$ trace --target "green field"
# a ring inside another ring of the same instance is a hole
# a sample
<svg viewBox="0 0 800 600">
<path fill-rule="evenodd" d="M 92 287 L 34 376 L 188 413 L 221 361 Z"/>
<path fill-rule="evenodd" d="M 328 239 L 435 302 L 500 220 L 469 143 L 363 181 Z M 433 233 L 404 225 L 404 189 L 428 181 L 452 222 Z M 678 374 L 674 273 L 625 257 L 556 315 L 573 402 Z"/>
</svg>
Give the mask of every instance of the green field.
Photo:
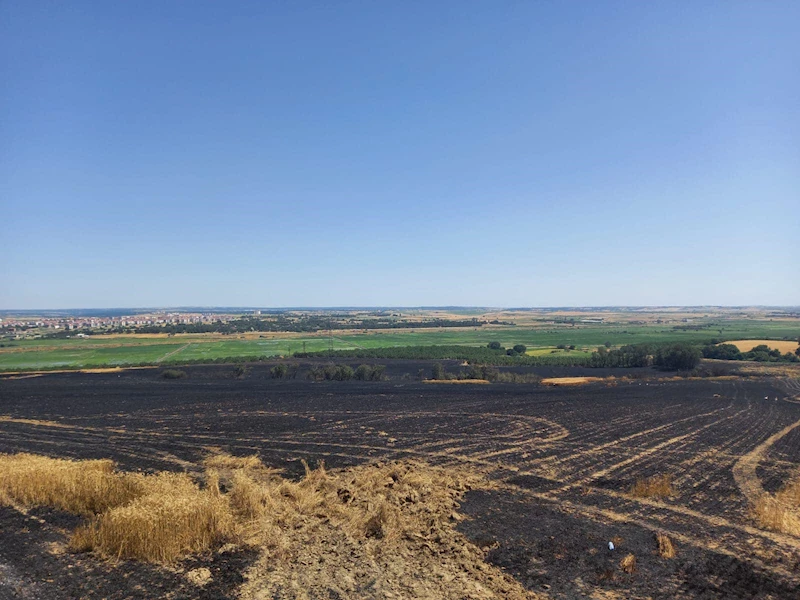
<svg viewBox="0 0 800 600">
<path fill-rule="evenodd" d="M 676 329 L 671 325 L 596 324 L 571 326 L 562 324 L 543 327 L 499 326 L 476 328 L 443 328 L 435 330 L 383 330 L 335 335 L 333 342 L 334 349 L 437 345 L 465 345 L 480 346 L 496 340 L 506 347 L 524 343 L 536 355 L 549 353 L 558 344 L 575 345 L 577 350 L 570 354 L 583 354 L 607 342 L 615 346 L 646 342 L 653 343 L 677 341 L 703 343 L 713 339 L 723 340 L 746 339 L 796 339 L 800 334 L 800 324 L 795 320 L 722 320 L 711 318 L 692 322 L 701 329 Z M 44 339 L 11 342 L 0 350 L 0 371 L 118 366 L 144 364 L 168 364 L 199 360 L 209 361 L 222 358 L 286 356 L 305 349 L 310 352 L 327 350 L 329 342 L 326 335 L 282 337 L 278 334 L 265 334 L 260 337 L 205 335 L 190 335 L 170 337 L 96 336 L 86 338 Z"/>
</svg>

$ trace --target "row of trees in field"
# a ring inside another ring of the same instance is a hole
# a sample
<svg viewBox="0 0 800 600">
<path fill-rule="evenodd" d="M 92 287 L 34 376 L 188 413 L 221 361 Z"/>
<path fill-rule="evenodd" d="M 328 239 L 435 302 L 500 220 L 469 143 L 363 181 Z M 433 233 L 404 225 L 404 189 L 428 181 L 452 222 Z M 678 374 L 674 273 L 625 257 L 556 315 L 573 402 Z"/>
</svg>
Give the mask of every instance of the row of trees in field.
<svg viewBox="0 0 800 600">
<path fill-rule="evenodd" d="M 505 349 L 498 341 L 494 341 L 487 344 L 487 348 L 496 351 L 502 351 L 506 353 L 506 355 L 514 357 L 516 356 L 525 355 L 527 351 L 527 347 L 522 344 L 517 344 L 512 347 L 513 348 Z"/>
<path fill-rule="evenodd" d="M 794 353 L 788 352 L 783 353 L 777 349 L 771 349 L 766 345 L 759 345 L 746 352 L 741 352 L 737 346 L 725 343 L 717 345 L 707 345 L 702 348 L 702 355 L 706 358 L 726 360 L 736 360 L 766 362 L 800 362 L 800 346 L 796 349 Z"/>
<path fill-rule="evenodd" d="M 369 365 L 363 364 L 354 369 L 348 365 L 344 364 L 328 364 L 326 365 L 313 365 L 308 372 L 307 378 L 316 381 L 345 381 L 349 380 L 372 381 L 379 381 L 384 379 L 385 365 Z"/>
<path fill-rule="evenodd" d="M 301 353 L 294 353 L 295 358 L 322 358 L 393 359 L 430 360 L 465 360 L 473 364 L 483 364 L 501 366 L 588 366 L 588 357 L 558 354 L 531 356 L 515 352 L 510 355 L 506 349 L 495 350 L 485 346 L 481 347 L 454 345 L 435 345 L 431 346 L 405 346 L 374 348 L 358 348 L 342 350 Z"/>
<path fill-rule="evenodd" d="M 671 344 L 636 344 L 623 346 L 618 349 L 610 350 L 605 346 L 598 347 L 596 352 L 592 354 L 590 359 L 592 367 L 638 367 L 654 366 L 663 370 L 678 371 L 691 371 L 699 365 L 702 355 L 700 349 L 694 345 L 683 343 L 673 343 Z"/>
<path fill-rule="evenodd" d="M 436 380 L 484 380 L 492 382 L 507 383 L 537 383 L 541 381 L 541 377 L 535 374 L 529 373 L 518 373 L 501 371 L 494 366 L 486 365 L 470 365 L 454 373 L 448 372 L 445 366 L 441 363 L 435 363 L 431 371 L 431 379 Z"/>
<path fill-rule="evenodd" d="M 433 360 L 465 360 L 474 365 L 509 366 L 582 366 L 596 368 L 626 368 L 654 366 L 667 370 L 687 371 L 696 367 L 702 357 L 701 349 L 689 344 L 670 344 L 666 345 L 644 344 L 629 345 L 610 350 L 602 345 L 590 356 L 573 356 L 566 354 L 555 354 L 536 356 L 529 356 L 524 353 L 525 346 L 519 345 L 507 350 L 495 341 L 484 347 L 458 346 L 412 346 L 381 348 L 340 350 L 332 352 L 331 356 L 353 358 Z M 331 354 L 323 352 L 294 355 L 300 357 L 323 357 Z"/>
</svg>

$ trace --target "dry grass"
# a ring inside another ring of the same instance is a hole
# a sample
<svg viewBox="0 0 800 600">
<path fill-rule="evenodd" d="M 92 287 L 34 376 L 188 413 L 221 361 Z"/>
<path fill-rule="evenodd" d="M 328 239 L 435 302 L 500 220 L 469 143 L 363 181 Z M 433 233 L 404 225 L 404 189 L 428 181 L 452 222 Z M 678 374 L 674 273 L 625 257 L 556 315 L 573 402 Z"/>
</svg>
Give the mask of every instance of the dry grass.
<svg viewBox="0 0 800 600">
<path fill-rule="evenodd" d="M 792 341 L 782 340 L 737 340 L 722 342 L 725 344 L 730 344 L 735 346 L 742 352 L 748 352 L 759 345 L 765 345 L 772 349 L 780 350 L 782 353 L 791 352 L 793 353 L 798 347 L 798 343 L 796 340 Z"/>
<path fill-rule="evenodd" d="M 340 597 L 363 597 L 356 581 L 371 581 L 371 589 L 375 597 L 460 599 L 466 597 L 522 599 L 530 597 L 518 583 L 500 571 L 486 566 L 483 551 L 466 540 L 454 527 L 459 518 L 454 512 L 459 496 L 474 486 L 489 486 L 482 478 L 458 468 L 438 468 L 416 462 L 406 461 L 360 466 L 332 473 L 323 468 L 307 469 L 305 478 L 297 482 L 282 481 L 260 484 L 248 476 L 237 479 L 231 492 L 232 503 L 238 510 L 259 515 L 253 522 L 257 525 L 249 534 L 265 551 L 251 571 L 240 596 L 245 599 L 280 596 L 295 599 L 333 595 Z"/>
<path fill-rule="evenodd" d="M 210 456 L 204 462 L 206 470 L 200 484 L 186 474 L 164 473 L 149 475 L 118 473 L 110 461 L 71 461 L 27 455 L 0 455 L 0 501 L 33 505 L 49 505 L 89 515 L 90 520 L 74 532 L 70 545 L 72 550 L 94 551 L 101 555 L 167 563 L 190 553 L 203 552 L 230 541 L 260 548 L 261 557 L 248 573 L 241 598 L 280 597 L 301 599 L 338 593 L 339 597 L 360 597 L 357 581 L 372 581 L 375 597 L 413 597 L 457 600 L 465 597 L 520 600 L 532 597 L 518 582 L 484 561 L 484 552 L 454 529 L 461 517 L 455 512 L 461 495 L 475 487 L 492 487 L 487 479 L 461 468 L 440 468 L 410 461 L 365 465 L 330 473 L 321 465 L 314 470 L 307 466 L 305 476 L 295 482 L 279 476 L 254 457 Z"/>
<path fill-rule="evenodd" d="M 71 546 L 77 550 L 94 550 L 106 556 L 136 559 L 157 562 L 170 562 L 183 555 L 207 550 L 234 536 L 235 530 L 234 519 L 227 501 L 216 486 L 209 486 L 202 491 L 186 474 L 160 474 L 146 479 L 147 494 L 127 504 L 110 509 L 88 524 L 78 529 L 72 537 Z"/>
<path fill-rule="evenodd" d="M 91 460 L 77 461 L 51 458 L 29 454 L 0 455 L 0 501 L 25 505 L 45 505 L 80 514 L 93 515 L 129 502 L 143 494 L 142 477 L 134 475 L 123 475 L 115 472 L 113 462 L 109 460 Z"/>
<path fill-rule="evenodd" d="M 778 491 L 774 496 L 768 493 L 763 494 L 755 503 L 752 510 L 753 516 L 760 526 L 766 529 L 800 537 L 800 476 Z"/>
<path fill-rule="evenodd" d="M 665 474 L 663 475 L 657 475 L 647 478 L 637 480 L 634 485 L 630 488 L 629 493 L 635 497 L 642 498 L 667 498 L 674 495 L 676 491 L 674 487 L 674 480 L 673 475 Z"/>
<path fill-rule="evenodd" d="M 427 379 L 422 381 L 423 383 L 432 384 L 488 384 L 492 383 L 488 380 L 482 379 Z"/>
<path fill-rule="evenodd" d="M 106 556 L 130 558 L 166 563 L 185 553 L 205 550 L 224 538 L 233 535 L 233 521 L 227 499 L 220 495 L 213 473 L 209 473 L 209 485 L 203 490 L 185 474 L 163 473 L 151 476 L 116 472 L 111 460 L 87 460 L 77 461 L 26 454 L 0 455 L 0 502 L 34 506 L 49 506 L 92 517 L 90 522 L 76 531 L 71 541 L 73 549 L 88 550 L 93 549 Z"/>
<path fill-rule="evenodd" d="M 557 377 L 555 378 L 545 378 L 541 380 L 541 384 L 546 385 L 558 386 L 569 385 L 581 385 L 604 380 L 603 378 L 597 377 Z"/>
<path fill-rule="evenodd" d="M 635 555 L 630 553 L 623 557 L 620 562 L 620 569 L 626 573 L 631 574 L 635 572 L 636 570 L 637 563 Z"/>
<path fill-rule="evenodd" d="M 240 469 L 244 470 L 261 469 L 263 465 L 257 455 L 251 455 L 242 457 L 238 457 L 222 453 L 217 453 L 209 456 L 204 459 L 202 463 L 206 468 L 217 469 L 226 469 L 235 470 Z"/>
<path fill-rule="evenodd" d="M 670 538 L 662 532 L 656 532 L 656 540 L 658 548 L 658 554 L 663 558 L 671 559 L 676 556 L 676 550 Z"/>
</svg>

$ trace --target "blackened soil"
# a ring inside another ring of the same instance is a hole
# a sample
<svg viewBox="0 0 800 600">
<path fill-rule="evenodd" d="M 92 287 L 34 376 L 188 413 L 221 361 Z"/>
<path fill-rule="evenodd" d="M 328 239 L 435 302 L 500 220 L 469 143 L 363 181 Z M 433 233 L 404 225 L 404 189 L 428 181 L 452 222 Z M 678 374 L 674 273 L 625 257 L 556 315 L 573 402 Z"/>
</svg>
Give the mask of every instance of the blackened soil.
<svg viewBox="0 0 800 600">
<path fill-rule="evenodd" d="M 200 556 L 180 562 L 168 568 L 132 561 L 107 561 L 91 555 L 70 552 L 66 547 L 69 533 L 81 520 L 73 515 L 51 510 L 32 510 L 26 515 L 12 508 L 0 506 L 0 575 L 0 599 L 34 599 L 38 600 L 73 599 L 145 599 L 162 598 L 215 600 L 234 597 L 236 589 L 243 581 L 243 573 L 256 557 L 256 551 L 239 549 Z M 201 588 L 186 578 L 185 572 L 200 567 L 208 568 L 212 574 L 210 582 Z"/>
<path fill-rule="evenodd" d="M 800 420 L 800 405 L 782 401 L 785 393 L 765 379 L 659 381 L 657 377 L 634 378 L 567 388 L 506 384 L 478 385 L 426 385 L 415 379 L 420 371 L 430 372 L 430 362 L 384 361 L 391 379 L 379 382 L 271 381 L 267 365 L 254 365 L 240 378 L 231 365 L 185 367 L 186 379 L 163 379 L 160 368 L 97 374 L 66 373 L 21 379 L 0 378 L 0 452 L 34 452 L 57 457 L 113 458 L 122 469 L 199 471 L 198 464 L 214 447 L 238 455 L 257 454 L 264 462 L 296 477 L 303 473 L 302 461 L 324 461 L 331 469 L 376 460 L 415 459 L 442 465 L 470 466 L 497 481 L 498 491 L 469 493 L 462 509 L 473 519 L 462 524 L 464 533 L 487 549 L 487 560 L 503 567 L 531 589 L 559 599 L 614 594 L 616 598 L 800 598 L 800 546 L 796 539 L 756 531 L 731 470 L 738 460 L 780 430 Z M 200 556 L 168 568 L 123 561 L 109 562 L 64 550 L 68 536 L 81 519 L 57 511 L 36 509 L 25 514 L 4 506 L 0 510 L 0 598 L 233 598 L 255 553 L 241 550 Z M 800 464 L 800 435 L 784 437 L 765 454 L 756 472 L 766 489 L 776 490 Z M 675 475 L 676 495 L 654 503 L 635 500 L 626 493 L 638 479 L 662 473 Z M 676 540 L 679 556 L 668 561 L 655 555 L 655 530 L 664 530 Z M 211 582 L 201 589 L 187 580 L 186 571 L 201 567 L 211 570 Z M 618 562 L 629 551 L 638 558 L 637 571 L 627 575 Z M 573 369 L 541 375 L 578 375 Z M 618 548 L 609 554 L 607 542 L 616 539 Z"/>
<path fill-rule="evenodd" d="M 468 538 L 487 549 L 487 560 L 511 574 L 532 591 L 544 592 L 557 598 L 581 598 L 598 589 L 616 593 L 619 598 L 724 598 L 740 600 L 758 599 L 798 598 L 796 583 L 778 580 L 770 573 L 738 558 L 677 543 L 677 557 L 669 559 L 658 556 L 655 534 L 634 524 L 593 521 L 554 506 L 531 501 L 527 497 L 506 491 L 475 491 L 468 494 L 460 510 L 470 518 L 458 527 Z M 630 552 L 637 558 L 635 573 L 626 573 L 620 567 L 620 560 Z M 614 543 L 614 550 L 609 550 L 609 542 Z"/>
</svg>

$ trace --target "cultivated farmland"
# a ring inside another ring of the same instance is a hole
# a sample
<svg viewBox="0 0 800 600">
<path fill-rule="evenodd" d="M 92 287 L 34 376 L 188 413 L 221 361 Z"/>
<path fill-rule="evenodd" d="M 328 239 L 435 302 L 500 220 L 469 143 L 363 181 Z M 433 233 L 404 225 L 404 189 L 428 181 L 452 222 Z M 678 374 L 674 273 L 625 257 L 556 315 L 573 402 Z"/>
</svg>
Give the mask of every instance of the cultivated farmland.
<svg viewBox="0 0 800 600">
<path fill-rule="evenodd" d="M 560 387 L 514 384 L 431 386 L 398 375 L 430 367 L 400 360 L 388 368 L 391 380 L 379 382 L 270 381 L 266 366 L 254 366 L 244 378 L 234 378 L 231 366 L 187 367 L 185 379 L 167 380 L 155 369 L 99 374 L 58 374 L 0 380 L 0 453 L 26 452 L 64 458 L 111 458 L 123 471 L 180 471 L 200 478 L 210 453 L 254 456 L 293 479 L 321 460 L 345 481 L 351 468 L 378 463 L 426 465 L 488 482 L 474 483 L 436 539 L 422 534 L 412 554 L 428 557 L 415 568 L 429 570 L 439 563 L 464 566 L 462 554 L 451 554 L 465 542 L 493 572 L 470 579 L 465 597 L 746 598 L 793 598 L 800 584 L 800 537 L 765 527 L 753 514 L 755 503 L 789 483 L 800 465 L 800 390 L 794 378 L 678 380 L 653 373 Z M 280 553 L 239 545 L 185 559 L 169 569 L 134 561 L 110 563 L 99 557 L 63 550 L 68 535 L 83 519 L 53 508 L 0 507 L 0 597 L 7 597 L 11 588 L 49 598 L 238 597 L 304 597 L 287 592 L 291 571 L 263 571 Z M 364 556 L 345 568 L 329 554 L 307 553 L 301 555 L 311 573 L 325 574 L 326 597 L 371 598 L 388 584 L 381 571 L 364 568 L 379 558 Z M 366 541 L 355 552 L 380 552 L 381 543 Z M 424 585 L 399 597 L 433 597 Z M 584 375 L 575 371 L 550 369 L 545 375 Z"/>
<path fill-rule="evenodd" d="M 237 334 L 106 334 L 101 332 L 85 337 L 36 337 L 4 341 L 0 346 L 0 371 L 71 369 L 139 365 L 143 364 L 160 365 L 198 361 L 207 362 L 224 359 L 288 356 L 296 352 L 318 352 L 330 349 L 344 350 L 441 345 L 484 346 L 492 341 L 509 348 L 516 344 L 527 345 L 529 355 L 543 358 L 586 357 L 599 346 L 608 343 L 615 347 L 628 344 L 673 342 L 703 344 L 712 341 L 773 339 L 775 344 L 791 344 L 800 334 L 797 316 L 769 318 L 760 310 L 744 315 L 733 309 L 718 309 L 707 313 L 675 313 L 667 310 L 649 313 L 625 312 L 556 313 L 552 312 L 508 311 L 481 313 L 477 315 L 484 321 L 493 320 L 504 324 L 469 327 L 414 328 L 317 331 L 312 333 L 251 331 Z M 463 318 L 474 314 L 449 314 L 436 311 L 421 311 L 428 318 Z M 583 322 L 585 316 L 603 318 L 603 322 Z M 557 347 L 573 345 L 575 350 L 565 350 Z"/>
</svg>

